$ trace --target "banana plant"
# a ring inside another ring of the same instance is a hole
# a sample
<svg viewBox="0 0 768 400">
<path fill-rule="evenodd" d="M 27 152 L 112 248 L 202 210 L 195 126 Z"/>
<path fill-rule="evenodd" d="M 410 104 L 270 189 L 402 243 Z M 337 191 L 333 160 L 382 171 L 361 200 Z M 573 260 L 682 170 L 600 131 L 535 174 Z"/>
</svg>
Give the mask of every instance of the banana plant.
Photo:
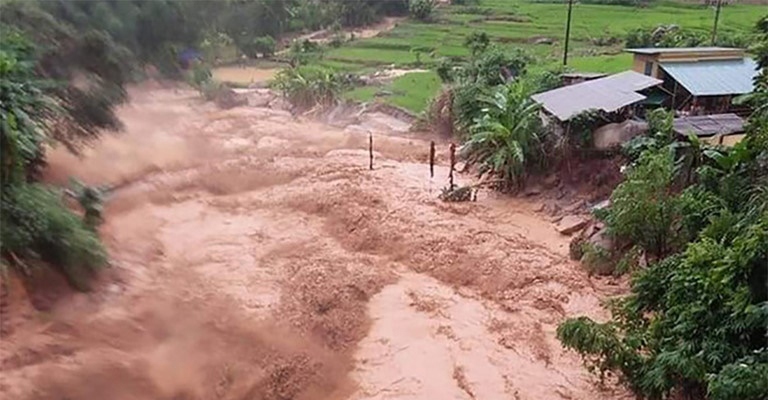
<svg viewBox="0 0 768 400">
<path fill-rule="evenodd" d="M 530 98 L 530 87 L 525 81 L 517 80 L 509 84 L 497 87 L 491 95 L 479 99 L 485 106 L 480 117 L 476 119 L 470 130 L 470 137 L 461 150 L 461 154 L 469 165 L 476 165 L 480 174 L 490 173 L 499 176 L 502 190 L 517 190 L 522 187 L 530 168 L 543 159 L 543 130 L 538 112 L 540 107 Z"/>
</svg>

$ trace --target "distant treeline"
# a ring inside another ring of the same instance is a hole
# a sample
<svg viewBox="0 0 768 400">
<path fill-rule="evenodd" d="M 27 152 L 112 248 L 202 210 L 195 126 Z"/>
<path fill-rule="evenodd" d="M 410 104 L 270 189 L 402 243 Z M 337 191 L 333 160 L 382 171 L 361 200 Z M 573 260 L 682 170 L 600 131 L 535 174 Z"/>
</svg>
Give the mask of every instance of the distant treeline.
<svg viewBox="0 0 768 400">
<path fill-rule="evenodd" d="M 176 66 L 176 57 L 184 48 L 196 48 L 208 38 L 226 37 L 227 41 L 242 51 L 258 43 L 274 41 L 286 33 L 307 31 L 330 27 L 361 26 L 376 22 L 385 16 L 404 15 L 408 12 L 408 0 L 223 0 L 201 1 L 167 0 L 125 0 L 117 1 L 101 0 L 81 1 L 59 0 L 9 0 L 0 5 L 0 22 L 7 26 L 16 27 L 24 31 L 33 31 L 37 28 L 29 23 L 45 15 L 44 19 L 77 32 L 98 32 L 106 35 L 128 55 L 128 59 L 139 65 L 152 64 L 171 74 Z"/>
</svg>

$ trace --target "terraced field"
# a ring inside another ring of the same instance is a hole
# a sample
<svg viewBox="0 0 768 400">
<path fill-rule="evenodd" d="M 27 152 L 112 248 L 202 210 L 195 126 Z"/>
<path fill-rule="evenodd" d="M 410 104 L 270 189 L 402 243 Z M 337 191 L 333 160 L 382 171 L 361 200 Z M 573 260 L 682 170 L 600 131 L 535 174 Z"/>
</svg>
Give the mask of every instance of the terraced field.
<svg viewBox="0 0 768 400">
<path fill-rule="evenodd" d="M 432 22 L 426 23 L 409 20 L 401 21 L 391 30 L 371 38 L 351 41 L 338 48 L 327 51 L 321 64 L 343 71 L 369 71 L 391 66 L 402 68 L 424 68 L 433 65 L 443 57 L 462 58 L 470 55 L 463 44 L 466 36 L 473 32 L 486 32 L 498 46 L 510 48 L 523 48 L 538 58 L 537 69 L 561 64 L 567 6 L 561 2 L 533 2 L 521 0 L 482 0 L 478 6 L 460 6 L 446 5 L 439 8 Z M 610 5 L 574 4 L 569 67 L 579 71 L 602 72 L 619 72 L 630 67 L 631 56 L 623 52 L 625 33 L 637 28 L 669 24 L 709 33 L 714 20 L 714 10 L 698 4 L 664 2 L 643 8 Z M 431 97 L 439 86 L 431 83 L 436 78 L 434 74 L 421 73 L 403 77 L 398 81 L 379 90 L 372 88 L 358 89 L 349 95 L 353 99 L 369 100 L 383 93 L 394 92 L 394 99 L 385 101 L 419 112 L 427 105 L 421 99 Z M 766 5 L 744 4 L 731 4 L 722 9 L 719 32 L 742 34 L 751 30 L 757 20 L 766 10 Z M 615 37 L 614 44 L 600 47 L 596 42 Z M 407 87 L 412 94 L 397 88 L 398 84 Z M 427 95 L 423 94 L 423 89 L 433 90 Z"/>
</svg>

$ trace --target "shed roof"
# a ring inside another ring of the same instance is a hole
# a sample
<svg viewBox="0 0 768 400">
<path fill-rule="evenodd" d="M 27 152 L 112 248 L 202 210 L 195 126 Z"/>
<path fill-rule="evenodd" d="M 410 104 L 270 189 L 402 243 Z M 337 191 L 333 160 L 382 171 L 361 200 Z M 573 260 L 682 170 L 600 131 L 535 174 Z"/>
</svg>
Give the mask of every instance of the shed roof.
<svg viewBox="0 0 768 400">
<path fill-rule="evenodd" d="M 729 113 L 727 114 L 720 114 L 701 116 L 693 116 L 676 118 L 673 123 L 674 131 L 679 134 L 684 135 L 691 133 L 701 137 L 705 137 L 717 135 L 726 135 L 744 132 L 744 120 L 735 114 Z"/>
<path fill-rule="evenodd" d="M 758 73 L 756 61 L 749 58 L 738 60 L 703 61 L 693 63 L 679 62 L 664 62 L 660 63 L 661 68 L 684 87 L 690 93 L 695 96 L 710 96 L 751 93 L 754 89 L 753 79 Z"/>
<path fill-rule="evenodd" d="M 645 99 L 644 95 L 637 93 L 638 91 L 661 84 L 661 80 L 632 71 L 626 71 L 621 73 L 568 86 L 533 95 L 532 99 L 540 104 L 549 112 L 560 120 L 565 121 L 582 112 L 592 109 L 596 109 L 608 112 L 612 112 Z"/>
<path fill-rule="evenodd" d="M 608 75 L 609 74 L 604 73 L 590 72 L 567 72 L 569 73 L 565 73 L 561 74 L 562 77 L 567 78 L 580 78 L 591 79 L 604 77 Z"/>
<path fill-rule="evenodd" d="M 629 53 L 650 55 L 657 54 L 667 54 L 674 53 L 678 54 L 683 53 L 711 53 L 732 52 L 736 51 L 743 52 L 743 49 L 738 48 L 720 47 L 685 47 L 681 48 L 629 48 L 624 50 Z"/>
</svg>

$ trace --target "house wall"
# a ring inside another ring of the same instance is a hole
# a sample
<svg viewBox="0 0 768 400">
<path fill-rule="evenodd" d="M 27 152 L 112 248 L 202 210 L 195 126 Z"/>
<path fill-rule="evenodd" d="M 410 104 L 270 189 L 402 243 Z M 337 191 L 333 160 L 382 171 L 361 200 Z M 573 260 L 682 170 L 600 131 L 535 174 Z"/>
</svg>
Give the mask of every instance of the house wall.
<svg viewBox="0 0 768 400">
<path fill-rule="evenodd" d="M 743 49 L 725 49 L 727 50 L 707 51 L 693 51 L 679 52 L 661 53 L 654 55 L 659 62 L 693 62 L 700 61 L 721 60 L 744 59 L 745 54 Z"/>
<path fill-rule="evenodd" d="M 646 74 L 646 63 L 651 61 L 652 65 L 651 72 L 650 76 L 654 77 L 659 78 L 660 69 L 657 58 L 653 55 L 635 54 L 633 61 L 633 69 L 634 71 L 642 74 Z"/>
<path fill-rule="evenodd" d="M 712 145 L 723 145 L 729 147 L 731 147 L 739 142 L 745 138 L 746 134 L 733 134 L 729 135 L 717 135 L 710 137 L 702 139 L 703 141 Z"/>
<path fill-rule="evenodd" d="M 706 51 L 695 51 L 695 50 L 679 53 L 636 54 L 634 54 L 632 69 L 636 72 L 646 74 L 646 63 L 652 63 L 650 76 L 660 79 L 662 79 L 662 73 L 658 63 L 663 62 L 691 62 L 717 60 L 744 59 L 745 54 L 743 49 L 727 49 L 726 50 Z"/>
</svg>

